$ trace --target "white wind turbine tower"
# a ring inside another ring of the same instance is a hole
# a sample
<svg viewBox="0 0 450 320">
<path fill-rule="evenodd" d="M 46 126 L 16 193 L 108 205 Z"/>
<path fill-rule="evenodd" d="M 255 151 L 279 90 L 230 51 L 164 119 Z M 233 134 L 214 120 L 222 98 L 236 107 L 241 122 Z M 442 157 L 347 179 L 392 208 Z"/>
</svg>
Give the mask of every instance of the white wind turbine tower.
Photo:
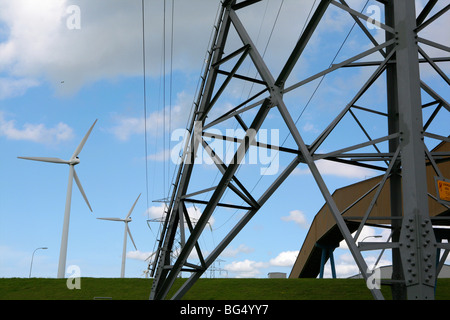
<svg viewBox="0 0 450 320">
<path fill-rule="evenodd" d="M 65 208 L 62 237 L 61 244 L 57 278 L 64 278 L 65 276 L 66 263 L 68 239 L 68 234 L 70 215 L 73 182 L 74 179 L 81 193 L 91 212 L 93 212 L 74 167 L 76 165 L 80 163 L 78 156 L 87 140 L 91 132 L 97 121 L 96 119 L 95 121 L 74 152 L 70 160 L 63 160 L 58 158 L 40 157 L 17 157 L 21 159 L 46 162 L 62 164 L 69 164 L 69 175 Z"/>
<path fill-rule="evenodd" d="M 97 218 L 97 219 L 113 221 L 121 221 L 125 223 L 124 237 L 123 246 L 122 258 L 121 273 L 121 278 L 124 278 L 125 270 L 126 249 L 127 245 L 127 232 L 129 236 L 136 250 L 137 250 L 137 248 L 134 241 L 130 231 L 128 227 L 128 223 L 132 221 L 131 217 L 130 216 L 141 194 L 139 194 L 139 195 L 135 201 L 129 212 L 125 218 L 126 219 L 114 218 Z"/>
</svg>

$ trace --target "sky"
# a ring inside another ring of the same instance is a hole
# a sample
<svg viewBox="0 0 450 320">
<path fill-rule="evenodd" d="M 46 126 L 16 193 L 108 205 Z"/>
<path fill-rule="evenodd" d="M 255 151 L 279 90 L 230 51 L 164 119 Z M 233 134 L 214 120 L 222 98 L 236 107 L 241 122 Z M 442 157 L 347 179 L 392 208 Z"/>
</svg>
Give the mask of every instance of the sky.
<svg viewBox="0 0 450 320">
<path fill-rule="evenodd" d="M 120 277 L 124 223 L 95 219 L 102 217 L 124 218 L 140 194 L 129 225 L 137 251 L 128 238 L 126 269 L 126 277 L 145 277 L 149 257 L 154 252 L 164 205 L 157 201 L 168 196 L 183 132 L 189 118 L 220 1 L 200 0 L 176 1 L 145 0 L 145 41 L 143 41 L 142 0 L 43 0 L 0 0 L 0 144 L 2 152 L 0 164 L 0 277 L 29 277 L 32 253 L 41 246 L 49 249 L 35 251 L 32 268 L 33 277 L 56 277 L 69 170 L 68 165 L 20 160 L 18 156 L 56 157 L 68 160 L 92 124 L 97 121 L 81 153 L 76 170 L 94 212 L 89 211 L 75 183 L 72 197 L 67 264 L 78 266 L 83 277 Z M 266 278 L 269 272 L 289 273 L 315 215 L 325 203 L 307 167 L 300 165 L 215 262 L 215 272 L 206 272 L 205 276 Z M 261 1 L 252 11 L 244 10 L 239 15 L 274 74 L 280 70 L 299 36 L 314 1 Z M 340 110 L 371 73 L 368 68 L 326 77 L 321 84 L 318 79 L 285 97 L 294 118 L 299 118 L 297 125 L 307 144 L 312 141 Z M 351 16 L 333 7 L 324 17 L 290 81 L 294 83 L 328 67 L 337 53 L 336 63 L 372 46 L 356 27 L 339 50 L 353 24 Z M 317 164 L 331 190 L 381 174 L 375 171 L 323 162 Z M 206 252 L 211 251 L 242 214 L 228 210 L 228 214 L 213 216 L 200 241 Z M 334 251 L 338 278 L 359 273 L 346 244 Z M 448 13 L 423 32 L 423 36 L 450 46 L 449 30 L 450 22 Z M 250 93 L 250 87 L 232 84 L 212 114 L 219 114 Z M 262 177 L 266 184 L 258 184 L 254 194 L 261 192 L 276 175 L 260 175 L 269 164 L 261 153 L 256 164 L 243 179 L 253 182 Z M 362 137 L 353 124 L 345 122 L 324 150 Z M 448 101 L 450 91 L 429 66 L 421 66 L 422 77 Z M 385 108 L 383 83 L 376 83 L 362 100 L 375 108 Z M 279 116 L 270 114 L 266 129 L 269 141 L 283 141 L 286 132 L 279 124 Z M 216 168 L 205 160 L 195 166 L 196 179 L 210 182 L 216 177 Z M 388 231 L 365 227 L 359 239 L 375 235 L 383 236 L 372 241 L 387 241 Z M 448 112 L 430 130 L 448 136 Z M 382 136 L 386 125 L 381 122 L 368 125 L 374 136 Z M 366 15 L 376 15 L 380 8 L 374 0 L 365 7 Z M 192 217 L 198 217 L 203 207 L 193 205 L 187 208 Z M 362 10 L 367 1 L 355 0 L 347 2 L 357 10 Z M 288 160 L 280 157 L 273 170 L 279 173 Z M 430 56 L 445 56 L 444 52 L 427 46 Z M 374 27 L 371 33 L 382 42 L 384 32 Z M 364 254 L 368 262 L 376 261 L 379 252 Z M 248 60 L 242 67 L 243 72 L 254 75 Z M 384 255 L 378 265 L 390 265 L 390 256 Z M 230 35 L 230 47 L 236 46 L 236 36 Z M 236 128 L 220 126 L 221 134 Z M 449 74 L 449 62 L 439 65 Z M 442 0 L 433 13 L 449 3 Z M 287 137 L 285 146 L 292 146 L 292 138 Z M 418 8 L 423 7 L 424 1 L 418 1 Z M 331 276 L 328 266 L 324 276 Z"/>
</svg>

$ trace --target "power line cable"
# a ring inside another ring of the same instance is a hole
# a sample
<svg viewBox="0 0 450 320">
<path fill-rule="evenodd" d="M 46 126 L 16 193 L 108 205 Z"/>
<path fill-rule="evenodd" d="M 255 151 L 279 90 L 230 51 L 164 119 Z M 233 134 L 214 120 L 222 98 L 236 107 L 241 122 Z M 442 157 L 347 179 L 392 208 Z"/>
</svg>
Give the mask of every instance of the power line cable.
<svg viewBox="0 0 450 320">
<path fill-rule="evenodd" d="M 325 74 L 321 79 L 320 81 L 311 95 L 308 101 L 295 122 L 296 125 L 306 109 L 309 105 L 313 98 L 317 92 L 325 77 Z M 356 22 L 355 22 L 347 34 L 345 38 L 341 44 L 330 65 L 331 66 L 334 62 L 348 39 L 354 28 L 356 24 Z M 250 192 L 253 192 L 254 190 L 261 181 L 264 176 L 265 175 L 261 175 L 260 177 L 253 187 Z M 238 211 L 239 210 L 236 210 L 225 223 L 218 227 L 216 230 L 226 224 Z M 290 133 L 289 132 L 280 147 L 283 147 L 285 143 L 290 135 Z M 309 13 L 308 17 L 311 15 L 312 9 L 313 9 L 316 2 L 315 0 L 314 2 Z M 367 0 L 367 1 L 362 10 L 360 11 L 363 11 L 366 7 L 370 0 Z M 307 17 L 305 24 L 302 30 L 304 30 L 308 21 Z M 270 168 L 271 162 L 268 167 L 266 168 Z"/>
<path fill-rule="evenodd" d="M 169 134 L 171 133 L 172 127 L 171 129 L 172 121 L 172 105 L 173 83 L 173 64 L 174 42 L 174 12 L 175 4 L 174 0 L 172 0 L 171 23 L 171 33 L 170 56 L 170 74 L 169 97 Z M 170 135 L 168 141 L 169 158 L 170 158 L 171 146 L 171 142 Z M 170 160 L 169 160 L 167 172 L 167 177 L 169 180 L 170 176 Z M 170 195 L 170 184 L 169 186 L 167 195 L 167 199 Z"/>
<path fill-rule="evenodd" d="M 163 111 L 163 169 L 162 173 L 163 175 L 163 197 L 165 196 L 166 192 L 165 193 L 166 187 L 165 171 L 166 165 L 166 157 L 165 153 L 166 141 L 166 90 L 166 1 L 164 0 L 163 11 L 163 107 L 162 105 Z"/>
<path fill-rule="evenodd" d="M 148 169 L 148 163 L 147 128 L 147 102 L 146 79 L 146 58 L 145 35 L 145 0 L 142 0 L 141 6 L 142 16 L 142 48 L 143 70 L 143 91 L 144 113 L 144 139 L 145 147 L 144 145 L 145 153 L 145 166 L 146 188 L 146 207 L 148 211 L 149 205 L 149 195 L 148 176 L 149 178 Z"/>
</svg>

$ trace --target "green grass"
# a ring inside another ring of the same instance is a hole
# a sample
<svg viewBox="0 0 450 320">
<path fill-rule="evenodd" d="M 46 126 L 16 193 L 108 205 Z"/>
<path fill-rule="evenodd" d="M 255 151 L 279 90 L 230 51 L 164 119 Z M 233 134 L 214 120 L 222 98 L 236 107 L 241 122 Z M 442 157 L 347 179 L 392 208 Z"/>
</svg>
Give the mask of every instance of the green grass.
<svg viewBox="0 0 450 320">
<path fill-rule="evenodd" d="M 200 279 L 185 296 L 185 300 L 373 300 L 372 296 L 365 284 L 364 280 L 356 279 Z M 151 287 L 152 280 L 129 278 L 122 279 L 114 278 L 81 278 L 81 289 L 68 290 L 65 279 L 52 279 L 34 278 L 30 279 L 16 278 L 0 278 L 0 300 L 92 300 L 97 297 L 109 297 L 115 300 L 148 300 Z M 439 279 L 436 294 L 436 300 L 450 300 L 450 279 Z M 177 279 L 172 291 L 176 290 L 187 279 Z M 385 298 L 390 299 L 389 288 L 383 286 L 382 291 Z"/>
</svg>

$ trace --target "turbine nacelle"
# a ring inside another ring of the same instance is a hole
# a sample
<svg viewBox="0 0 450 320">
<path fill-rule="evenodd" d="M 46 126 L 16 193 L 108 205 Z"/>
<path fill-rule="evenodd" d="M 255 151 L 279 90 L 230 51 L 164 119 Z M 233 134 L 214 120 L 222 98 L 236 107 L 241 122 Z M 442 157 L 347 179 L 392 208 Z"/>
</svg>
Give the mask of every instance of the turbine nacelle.
<svg viewBox="0 0 450 320">
<path fill-rule="evenodd" d="M 69 164 L 72 165 L 76 165 L 80 163 L 80 159 L 77 157 L 75 158 L 74 158 L 68 161 Z"/>
<path fill-rule="evenodd" d="M 82 150 L 87 140 L 97 121 L 96 119 L 95 121 L 86 134 L 80 143 L 75 150 L 70 160 L 64 160 L 59 158 L 49 157 L 17 157 L 20 159 L 30 160 L 34 161 L 47 162 L 61 164 L 67 164 L 70 166 L 74 166 L 80 163 L 79 154 Z M 73 177 L 83 197 L 91 212 L 93 211 L 83 189 L 81 183 L 75 170 L 72 167 L 73 171 Z"/>
</svg>

